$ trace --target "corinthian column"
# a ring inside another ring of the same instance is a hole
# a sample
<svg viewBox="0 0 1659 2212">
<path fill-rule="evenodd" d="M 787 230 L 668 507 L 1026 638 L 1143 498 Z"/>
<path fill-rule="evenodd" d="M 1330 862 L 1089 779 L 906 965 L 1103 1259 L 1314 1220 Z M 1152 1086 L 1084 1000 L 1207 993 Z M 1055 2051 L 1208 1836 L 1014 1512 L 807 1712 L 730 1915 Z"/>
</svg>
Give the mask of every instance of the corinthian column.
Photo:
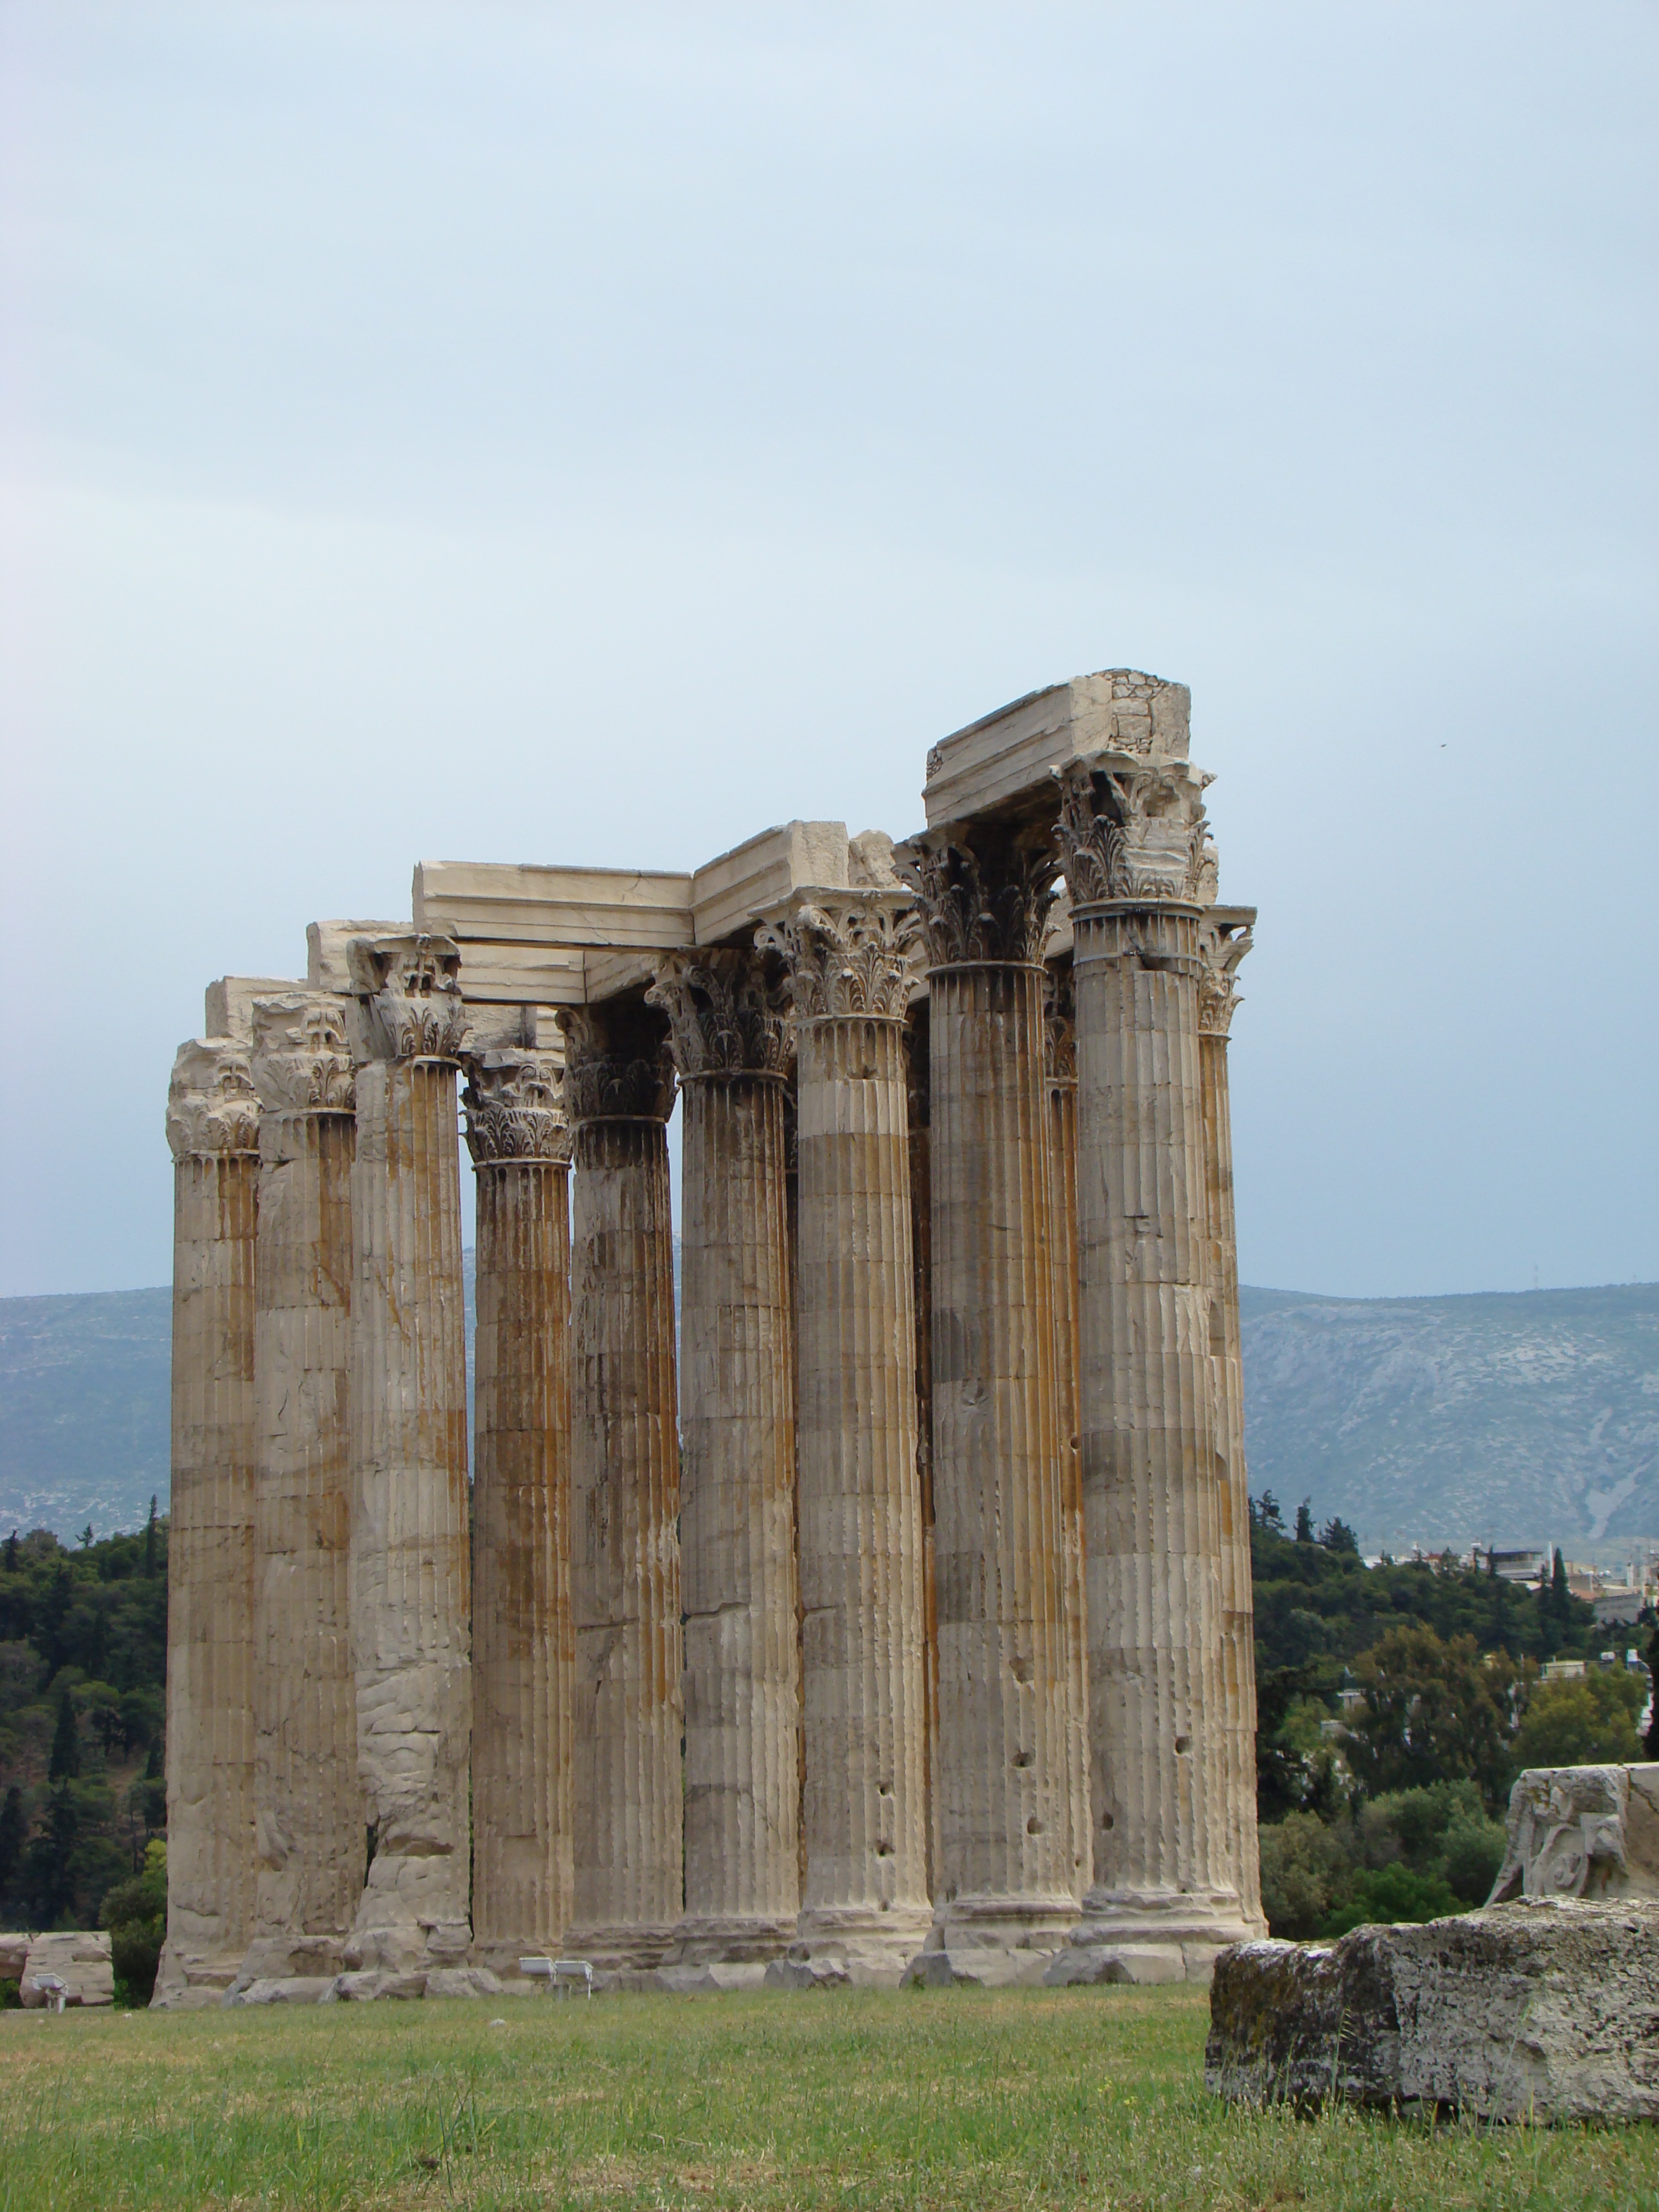
<svg viewBox="0 0 1659 2212">
<path fill-rule="evenodd" d="M 573 1910 L 572 1715 L 574 1639 L 570 1603 L 569 1147 L 557 1057 L 530 1050 L 495 1049 L 466 1055 L 466 1133 L 477 1182 L 472 1698 L 473 1956 L 498 1972 L 515 1976 L 519 1957 L 557 1950 Z"/>
<path fill-rule="evenodd" d="M 796 1014 L 799 1133 L 799 1531 L 805 1752 L 806 1882 L 796 1943 L 768 1969 L 768 1981 L 794 1987 L 829 1979 L 896 1984 L 927 1928 L 921 1543 L 917 1480 L 913 1291 L 904 1046 L 913 922 L 907 894 L 874 890 L 823 894 L 758 938 L 788 962 Z"/>
<path fill-rule="evenodd" d="M 1267 1932 L 1261 1900 L 1255 1753 L 1256 1714 L 1248 1475 L 1244 1449 L 1241 1332 L 1231 1124 L 1228 1047 L 1231 1018 L 1239 1000 L 1234 982 L 1237 969 L 1251 945 L 1255 909 L 1210 905 L 1206 908 L 1197 939 L 1202 969 L 1199 981 L 1200 1065 L 1206 1165 L 1206 1223 L 1212 1292 L 1210 1341 L 1221 1534 L 1222 1677 L 1229 1748 L 1229 1808 L 1236 1876 L 1243 1911 L 1257 1934 Z"/>
<path fill-rule="evenodd" d="M 794 1510 L 794 1375 L 786 1179 L 785 1090 L 791 1044 L 786 997 L 756 951 L 717 950 L 668 956 L 647 998 L 668 1014 L 683 1110 L 680 1548 L 684 1632 L 685 1911 L 664 1963 L 669 1971 L 716 1964 L 747 1970 L 754 1981 L 794 1936 L 799 1905 L 797 1729 L 799 1699 Z"/>
<path fill-rule="evenodd" d="M 1149 763 L 1114 753 L 1062 771 L 1060 832 L 1073 908 L 1077 1026 L 1080 1385 L 1090 1668 L 1094 1879 L 1073 1944 L 1049 1978 L 1206 1977 L 1214 1946 L 1249 1933 L 1233 1872 L 1234 1816 L 1222 1684 L 1221 1525 L 1209 1354 L 1211 1294 L 1198 1027 L 1198 878 L 1203 838 L 1202 781 L 1184 763 Z"/>
<path fill-rule="evenodd" d="M 293 993 L 253 1003 L 252 1071 L 261 1103 L 255 1345 L 258 1462 L 255 1563 L 255 1672 L 257 1854 L 254 1934 L 237 1986 L 267 1978 L 331 1978 L 338 1972 L 362 1887 L 364 1819 L 356 1767 L 355 1687 L 349 1642 L 349 1541 L 350 1515 L 349 1352 L 353 1253 L 350 1178 L 355 1152 L 354 1084 L 344 1002 L 332 995 Z"/>
<path fill-rule="evenodd" d="M 1067 1771 L 1066 1653 L 1061 1578 L 1062 1513 L 1056 1417 L 1042 949 L 1059 866 L 1047 830 L 979 823 L 927 833 L 897 856 L 918 894 L 929 942 L 933 1316 L 933 1486 L 939 1680 L 939 1829 L 941 1848 L 928 1978 L 1037 1978 L 1076 1919 Z"/>
<path fill-rule="evenodd" d="M 1077 1096 L 1075 1008 L 1070 957 L 1048 963 L 1045 979 L 1045 1079 L 1048 1106 L 1048 1242 L 1054 1290 L 1056 1405 L 1061 1502 L 1060 1556 L 1066 1679 L 1066 1782 L 1073 1889 L 1079 1900 L 1092 1881 L 1092 1845 L 1089 1798 L 1087 1648 L 1080 1434 L 1077 1211 Z"/>
<path fill-rule="evenodd" d="M 353 1994 L 395 1986 L 416 1994 L 427 1972 L 459 1966 L 469 1949 L 470 1579 L 459 1150 L 455 1083 L 465 1018 L 454 943 L 440 936 L 398 935 L 350 940 L 357 1112 L 353 1197 L 351 1607 L 358 1762 L 371 1857 L 345 1958 L 369 1975 Z"/>
<path fill-rule="evenodd" d="M 609 1974 L 655 1970 L 683 1913 L 681 1632 L 672 1251 L 665 1124 L 673 1104 L 674 1077 L 663 1018 L 636 1002 L 614 1002 L 560 1014 L 566 1038 L 566 1099 L 574 1128 L 572 1601 L 575 1631 L 574 1923 L 567 1943 Z"/>
<path fill-rule="evenodd" d="M 254 1892 L 253 1569 L 256 1462 L 254 1384 L 255 1237 L 259 1108 L 245 1051 L 221 1039 L 181 1045 L 172 1073 L 166 1130 L 176 1166 L 172 1358 L 172 1488 L 167 1685 L 167 1927 L 153 2001 L 161 2007 L 213 2003 L 234 1977 L 252 1929 Z"/>
</svg>

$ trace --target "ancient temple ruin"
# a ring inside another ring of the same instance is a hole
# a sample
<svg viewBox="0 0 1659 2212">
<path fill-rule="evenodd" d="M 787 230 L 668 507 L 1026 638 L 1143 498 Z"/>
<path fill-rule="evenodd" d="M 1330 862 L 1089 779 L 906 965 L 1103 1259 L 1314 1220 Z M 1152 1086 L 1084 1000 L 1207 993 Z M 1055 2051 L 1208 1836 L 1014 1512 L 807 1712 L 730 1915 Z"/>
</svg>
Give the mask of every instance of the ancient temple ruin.
<svg viewBox="0 0 1659 2212">
<path fill-rule="evenodd" d="M 797 821 L 684 874 L 477 864 L 417 866 L 410 917 L 312 924 L 305 979 L 226 978 L 207 992 L 206 1036 L 179 1048 L 167 1115 L 176 1177 L 168 1744 L 169 1910 L 158 2004 L 486 1990 L 531 1956 L 573 1954 L 627 1984 L 1198 1978 L 1222 1944 L 1261 1932 L 1255 1812 L 1253 1649 L 1227 1066 L 1228 1030 L 1255 911 L 1221 903 L 1183 685 L 1114 670 L 1039 691 L 945 739 L 927 756 L 924 830 L 904 841 Z M 477 1193 L 474 1416 L 469 1470 L 462 1264 L 461 1113 Z M 677 1328 L 667 1124 L 680 1106 L 682 1297 Z"/>
</svg>

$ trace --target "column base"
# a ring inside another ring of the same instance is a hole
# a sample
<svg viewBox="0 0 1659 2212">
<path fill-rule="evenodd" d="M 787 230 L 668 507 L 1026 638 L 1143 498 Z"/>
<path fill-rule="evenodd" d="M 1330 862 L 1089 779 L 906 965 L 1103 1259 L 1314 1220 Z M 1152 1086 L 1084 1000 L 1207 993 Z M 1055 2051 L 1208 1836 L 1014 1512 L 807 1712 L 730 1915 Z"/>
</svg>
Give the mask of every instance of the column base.
<svg viewBox="0 0 1659 2212">
<path fill-rule="evenodd" d="M 240 2002 L 258 1984 L 317 1983 L 317 1996 L 344 1969 L 346 1938 L 339 1935 L 256 1936 L 224 1995 L 226 2002 Z M 285 2001 L 305 2002 L 303 1994 L 297 1991 Z M 255 2002 L 277 2001 L 263 1996 Z"/>
<path fill-rule="evenodd" d="M 567 1931 L 562 1940 L 562 1956 L 586 1960 L 593 1968 L 596 1985 L 610 1989 L 650 1989 L 657 1986 L 654 1978 L 677 1932 L 677 1924 L 624 1923 L 574 1927 Z"/>
<path fill-rule="evenodd" d="M 902 1986 L 907 1968 L 931 1926 L 932 1914 L 926 1906 L 884 1910 L 878 1907 L 822 1908 L 801 1913 L 797 1936 L 784 1956 L 766 1967 L 765 1987 L 805 1989 L 844 1986 L 895 1988 Z"/>
<path fill-rule="evenodd" d="M 1228 1945 L 1253 1939 L 1257 1932 L 1253 1916 L 1246 1915 L 1234 1893 L 1111 1893 L 1095 1889 L 1085 1899 L 1082 1917 L 1042 1978 L 1047 1987 L 1111 1983 L 1149 1984 L 1185 1982 L 1208 1984 L 1216 1954 Z"/>
<path fill-rule="evenodd" d="M 241 1965 L 239 1959 L 185 1954 L 167 1940 L 161 1951 L 150 2008 L 167 2010 L 205 2009 L 221 2005 Z"/>
<path fill-rule="evenodd" d="M 798 1936 L 798 1915 L 784 1917 L 750 1915 L 686 1917 L 676 1928 L 662 1963 L 664 1971 L 701 1966 L 765 1964 L 783 1955 Z"/>
<path fill-rule="evenodd" d="M 1072 1893 L 1031 1897 L 994 1893 L 962 1895 L 939 1905 L 924 1945 L 909 1963 L 906 1980 L 920 1985 L 996 1987 L 1039 1984 L 1053 1960 L 1065 1950 L 1077 1920 L 1079 1906 Z"/>
</svg>

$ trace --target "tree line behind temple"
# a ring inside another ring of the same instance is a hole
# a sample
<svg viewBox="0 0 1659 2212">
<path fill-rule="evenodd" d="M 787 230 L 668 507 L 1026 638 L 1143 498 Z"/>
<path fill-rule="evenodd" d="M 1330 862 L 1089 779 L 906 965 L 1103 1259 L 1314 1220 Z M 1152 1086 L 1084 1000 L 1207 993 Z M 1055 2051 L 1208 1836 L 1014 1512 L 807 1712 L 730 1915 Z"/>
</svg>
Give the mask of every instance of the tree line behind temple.
<svg viewBox="0 0 1659 2212">
<path fill-rule="evenodd" d="M 1306 1502 L 1287 1533 L 1278 1502 L 1268 1492 L 1250 1504 L 1258 1703 L 1258 1794 L 1264 1905 L 1273 1933 L 1295 1937 L 1338 1934 L 1364 1921 L 1420 1920 L 1483 1903 L 1504 1858 L 1508 1791 L 1524 1768 L 1659 1756 L 1659 1721 L 1649 1719 L 1646 1750 L 1638 1731 L 1659 1661 L 1659 1627 L 1650 1611 L 1637 1628 L 1598 1626 L 1592 1606 L 1571 1595 L 1559 1551 L 1542 1586 L 1518 1585 L 1457 1559 L 1365 1565 L 1350 1528 L 1334 1520 L 1316 1533 Z M 1585 1662 L 1581 1680 L 1544 1680 L 1543 1665 L 1562 1658 Z"/>
<path fill-rule="evenodd" d="M 1650 1614 L 1638 1632 L 1598 1627 L 1592 1607 L 1570 1595 L 1559 1557 L 1542 1589 L 1452 1560 L 1366 1565 L 1340 1520 L 1316 1532 L 1305 1504 L 1289 1532 L 1270 1492 L 1251 1505 L 1258 1694 L 1258 1786 L 1264 1901 L 1275 1933 L 1310 1936 L 1372 1918 L 1420 1918 L 1482 1901 L 1504 1853 L 1502 1816 L 1512 1778 L 1525 1766 L 1643 1757 L 1636 1725 L 1648 1701 L 1648 1670 L 1623 1663 L 1631 1644 L 1659 1666 L 1659 1629 Z M 112 1928 L 120 1992 L 131 2002 L 148 2000 L 165 1913 L 164 1704 L 167 1527 L 153 1505 L 143 1530 L 95 1540 L 88 1528 L 70 1548 L 40 1529 L 0 1542 L 0 1926 Z M 1544 1682 L 1541 1664 L 1564 1656 L 1587 1662 L 1583 1680 Z M 1658 1722 L 1646 1755 L 1659 1756 Z"/>
</svg>

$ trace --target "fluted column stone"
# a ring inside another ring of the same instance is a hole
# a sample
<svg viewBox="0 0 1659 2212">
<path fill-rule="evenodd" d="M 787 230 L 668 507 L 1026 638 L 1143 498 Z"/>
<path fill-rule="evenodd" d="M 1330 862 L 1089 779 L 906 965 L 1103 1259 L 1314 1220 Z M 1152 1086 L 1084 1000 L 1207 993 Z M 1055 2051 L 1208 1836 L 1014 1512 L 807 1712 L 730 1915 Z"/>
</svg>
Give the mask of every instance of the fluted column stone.
<svg viewBox="0 0 1659 2212">
<path fill-rule="evenodd" d="M 930 832 L 901 850 L 900 865 L 916 889 L 927 932 L 931 1099 L 933 1489 L 939 1674 L 939 1827 L 941 1852 L 929 1953 L 941 1956 L 939 1972 L 984 1980 L 1037 1978 L 1076 1920 L 1068 1777 L 1067 1665 L 1061 1566 L 1062 1510 L 1057 1419 L 1042 949 L 1059 866 L 1047 829 L 978 823 Z"/>
<path fill-rule="evenodd" d="M 556 1954 L 572 1916 L 574 1896 L 572 1746 L 574 1638 L 570 1594 L 571 1462 L 568 1198 L 570 1144 L 556 1054 L 504 1047 L 466 1054 L 463 1102 L 476 1183 L 472 1644 L 472 1922 L 474 1960 L 510 1979 L 521 1956 Z"/>
<path fill-rule="evenodd" d="M 1200 1065 L 1206 1163 L 1206 1215 L 1212 1291 L 1210 1340 L 1221 1533 L 1222 1674 L 1231 1767 L 1229 1807 L 1236 1873 L 1243 1910 L 1257 1934 L 1267 1932 L 1261 1895 L 1255 1772 L 1256 1699 L 1248 1472 L 1245 1452 L 1242 1351 L 1230 1100 L 1229 1042 L 1231 1019 L 1238 1001 L 1236 971 L 1252 945 L 1255 909 L 1206 905 L 1197 935 L 1202 969 L 1199 981 Z"/>
<path fill-rule="evenodd" d="M 909 1011 L 906 1039 L 914 1294 L 915 1314 L 915 1383 L 917 1407 L 917 1472 L 923 1558 L 924 1695 L 927 1714 L 925 1780 L 927 1807 L 927 1888 L 933 1897 L 942 1858 L 939 1825 L 939 1799 L 935 1784 L 939 1759 L 939 1696 L 938 1620 L 933 1468 L 932 1317 L 929 1007 L 925 999 Z"/>
<path fill-rule="evenodd" d="M 674 1102 L 674 1076 L 663 1017 L 634 1000 L 565 1011 L 567 1109 L 574 1132 L 572 1285 L 573 1315 L 572 1603 L 575 1630 L 574 1923 L 567 1944 L 610 1975 L 654 1972 L 683 1915 L 682 1694 L 678 1447 L 672 1230 L 665 1125 Z"/>
<path fill-rule="evenodd" d="M 270 1978 L 324 1979 L 338 1972 L 362 1887 L 364 1815 L 357 1771 L 356 1695 L 349 1627 L 350 1344 L 353 1262 L 351 1176 L 356 1148 L 355 1091 L 346 1002 L 331 994 L 296 992 L 253 1002 L 252 1074 L 261 1103 L 255 1331 L 258 1449 L 255 1565 L 256 1878 L 254 1934 L 237 1986 Z"/>
<path fill-rule="evenodd" d="M 255 1887 L 253 1663 L 255 1494 L 257 1454 L 254 1364 L 258 1105 L 246 1050 L 220 1038 L 180 1046 L 170 1082 L 166 1133 L 176 1166 L 172 1359 L 172 1473 L 167 1686 L 167 1924 L 153 2001 L 160 2008 L 216 2003 L 236 1974 L 252 1930 Z"/>
<path fill-rule="evenodd" d="M 760 934 L 788 963 L 796 1016 L 799 1135 L 799 1531 L 805 1749 L 806 1881 L 796 1943 L 766 1971 L 769 1982 L 793 1987 L 833 1980 L 896 1984 L 927 1928 L 921 1538 L 917 1486 L 913 1285 L 903 1031 L 915 926 L 907 894 L 870 889 L 822 894 Z"/>
<path fill-rule="evenodd" d="M 793 1047 L 787 998 L 772 958 L 748 950 L 716 948 L 665 957 L 647 999 L 666 1012 L 680 1089 L 682 1121 L 680 1564 L 684 1629 L 685 1911 L 664 1961 L 668 1976 L 714 1964 L 759 1975 L 794 1937 L 799 1905 L 794 1355 L 786 1167 L 785 1091 Z"/>
<path fill-rule="evenodd" d="M 1079 1902 L 1092 1881 L 1092 1834 L 1089 1801 L 1088 1667 L 1080 1434 L 1077 1200 L 1077 1087 L 1074 1000 L 1070 958 L 1048 962 L 1045 982 L 1045 1080 L 1048 1105 L 1048 1242 L 1054 1293 L 1056 1404 L 1061 1497 L 1060 1566 L 1066 1679 L 1066 1782 L 1073 1889 Z"/>
<path fill-rule="evenodd" d="M 455 1076 L 465 1026 L 455 944 L 441 936 L 412 934 L 350 940 L 357 1149 L 353 1173 L 351 1612 L 358 1762 L 369 1854 L 366 1881 L 344 1955 L 365 1977 L 356 1993 L 419 1990 L 423 1976 L 463 1967 L 470 1946 L 471 1586 L 459 1144 Z"/>
<path fill-rule="evenodd" d="M 1073 909 L 1077 1029 L 1080 1388 L 1089 1641 L 1094 1878 L 1072 1947 L 1050 1978 L 1089 1979 L 1121 1972 L 1207 1975 L 1214 1947 L 1251 1932 L 1237 1890 L 1222 1662 L 1221 1516 L 1210 1358 L 1211 1291 L 1199 1038 L 1198 884 L 1204 832 L 1203 780 L 1186 764 L 1110 754 L 1062 771 L 1060 833 Z"/>
</svg>

